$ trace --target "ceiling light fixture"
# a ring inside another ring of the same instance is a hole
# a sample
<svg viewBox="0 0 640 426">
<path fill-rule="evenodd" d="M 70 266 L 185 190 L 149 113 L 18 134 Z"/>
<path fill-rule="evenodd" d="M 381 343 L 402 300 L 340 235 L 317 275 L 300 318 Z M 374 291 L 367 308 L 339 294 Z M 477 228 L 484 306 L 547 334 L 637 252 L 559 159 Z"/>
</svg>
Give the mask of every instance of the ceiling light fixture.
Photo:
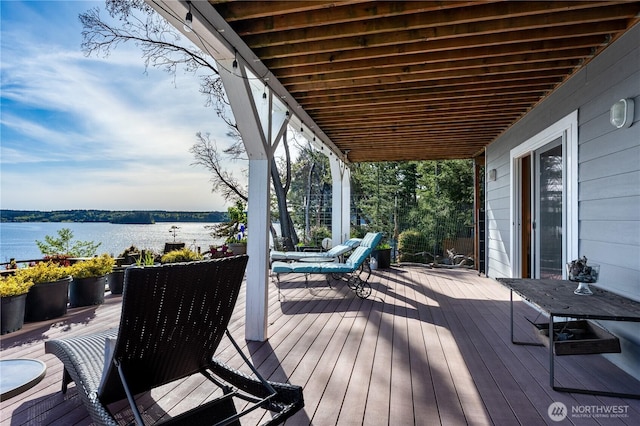
<svg viewBox="0 0 640 426">
<path fill-rule="evenodd" d="M 191 12 L 191 3 L 189 0 L 187 3 L 189 8 L 185 18 L 184 27 L 183 27 L 186 32 L 192 32 L 193 30 L 193 16 Z"/>
<path fill-rule="evenodd" d="M 238 67 L 237 55 L 237 51 L 238 50 L 234 49 L 234 60 L 232 64 L 232 67 L 235 69 L 239 68 Z"/>
</svg>

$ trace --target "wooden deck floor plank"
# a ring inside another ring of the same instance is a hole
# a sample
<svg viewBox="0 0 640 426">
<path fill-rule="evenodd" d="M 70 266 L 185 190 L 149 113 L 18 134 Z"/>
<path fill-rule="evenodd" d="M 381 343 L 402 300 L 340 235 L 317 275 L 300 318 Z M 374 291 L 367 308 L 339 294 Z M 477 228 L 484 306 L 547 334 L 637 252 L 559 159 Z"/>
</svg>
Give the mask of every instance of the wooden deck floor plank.
<svg viewBox="0 0 640 426">
<path fill-rule="evenodd" d="M 339 327 L 347 330 L 343 343 L 339 349 L 339 354 L 333 367 L 331 373 L 326 382 L 326 386 L 321 398 L 312 418 L 312 423 L 318 422 L 321 424 L 337 424 L 337 422 L 354 366 L 357 362 L 357 355 L 360 348 L 366 326 L 366 321 L 359 312 L 360 308 L 364 303 L 363 300 L 356 297 L 352 299 L 350 307 L 355 310 L 343 316 Z"/>
<path fill-rule="evenodd" d="M 451 368 L 465 368 L 468 372 L 468 379 L 464 385 L 457 386 L 461 389 L 475 388 L 477 393 L 482 396 L 487 411 L 493 424 L 518 424 L 514 414 L 510 409 L 504 392 L 500 389 L 486 363 L 487 362 L 477 350 L 473 343 L 477 331 L 471 319 L 464 324 L 458 319 L 457 309 L 466 309 L 466 305 L 454 300 L 452 293 L 453 282 L 439 277 L 435 279 L 435 288 L 443 295 L 439 299 L 440 305 L 447 318 L 447 329 L 454 341 L 452 354 L 457 361 Z M 509 393 L 518 390 L 510 382 L 505 381 L 504 385 Z M 503 369 L 499 364 L 494 368 Z M 492 402 L 487 405 L 487 401 Z"/>
<path fill-rule="evenodd" d="M 324 397 L 328 395 L 327 388 L 335 368 L 340 359 L 343 346 L 349 337 L 350 329 L 355 317 L 346 313 L 352 312 L 362 303 L 356 298 L 340 297 L 340 301 L 334 313 L 321 331 L 319 338 L 314 341 L 314 351 L 309 353 L 311 357 L 305 358 L 291 375 L 291 382 L 304 387 L 305 401 L 305 408 L 292 417 L 290 424 L 321 424 L 315 416 Z M 317 311 L 318 305 L 314 298 L 304 304 L 309 311 Z"/>
<path fill-rule="evenodd" d="M 413 403 L 414 399 L 412 383 L 411 360 L 411 339 L 409 333 L 410 323 L 417 322 L 417 313 L 406 293 L 410 292 L 410 286 L 403 283 L 394 285 L 394 301 L 393 326 L 392 357 L 390 365 L 391 377 L 391 390 L 389 406 L 389 418 L 398 424 L 415 424 Z"/>
<path fill-rule="evenodd" d="M 412 301 L 415 313 L 409 325 L 408 333 L 411 337 L 409 350 L 411 378 L 413 397 L 413 410 L 416 421 L 423 425 L 437 425 L 441 424 L 433 381 L 429 366 L 430 362 L 427 349 L 427 343 L 423 337 L 423 327 L 431 318 L 427 304 L 427 300 L 419 289 L 420 281 L 417 271 L 412 271 L 408 274 L 406 298 Z"/>
<path fill-rule="evenodd" d="M 488 413 L 482 411 L 483 403 L 454 338 L 450 331 L 447 319 L 446 308 L 443 303 L 446 296 L 442 294 L 437 284 L 437 277 L 432 276 L 425 272 L 426 285 L 422 286 L 423 295 L 429 300 L 429 305 L 432 323 L 423 326 L 432 376 L 434 380 L 438 409 L 442 424 L 464 424 L 472 421 L 478 424 L 489 424 Z"/>
<path fill-rule="evenodd" d="M 492 417 L 496 423 L 507 424 L 515 421 L 521 424 L 540 424 L 544 419 L 529 400 L 527 392 L 523 387 L 523 383 L 531 382 L 535 379 L 527 373 L 518 381 L 518 377 L 521 372 L 525 372 L 523 365 L 518 362 L 517 358 L 503 355 L 511 350 L 508 345 L 500 338 L 477 310 L 477 297 L 468 285 L 456 282 L 449 285 L 449 289 L 452 296 L 451 303 L 457 305 L 454 311 L 466 334 L 465 338 L 473 345 L 468 347 L 469 351 L 464 358 L 480 359 L 484 365 L 484 369 L 504 396 L 507 403 L 512 409 L 515 418 L 504 416 L 504 407 L 498 406 L 493 412 Z M 486 403 L 489 408 L 494 405 Z M 480 303 L 490 303 L 488 300 Z M 547 405 L 552 402 L 548 401 Z"/>
<path fill-rule="evenodd" d="M 370 394 L 379 392 L 371 386 L 371 382 L 374 369 L 375 350 L 380 333 L 381 323 L 384 317 L 382 309 L 388 296 L 389 283 L 384 280 L 375 280 L 374 275 L 370 279 L 373 291 L 369 299 L 362 302 L 361 311 L 369 316 L 362 315 L 356 320 L 364 323 L 365 328 L 360 346 L 356 355 L 356 359 L 339 415 L 338 424 L 348 425 L 363 422 Z"/>
<path fill-rule="evenodd" d="M 391 387 L 391 373 L 393 326 L 393 316 L 394 308 L 391 301 L 391 297 L 387 296 L 384 303 L 380 308 L 380 312 L 381 318 L 379 326 L 379 333 L 374 347 L 370 348 L 374 353 L 373 364 L 372 371 L 376 372 L 371 377 L 364 416 L 363 424 L 387 424 L 389 417 L 389 410 Z"/>
<path fill-rule="evenodd" d="M 369 300 L 362 301 L 344 286 L 336 285 L 330 289 L 322 279 L 305 288 L 304 280 L 296 279 L 283 283 L 279 300 L 275 282 L 271 282 L 268 302 L 270 329 L 268 342 L 247 342 L 244 338 L 244 311 L 246 307 L 246 289 L 242 288 L 229 328 L 254 363 L 275 378 L 304 386 L 306 408 L 289 420 L 287 425 L 419 424 L 472 425 L 551 423 L 546 411 L 551 400 L 563 402 L 569 407 L 580 405 L 621 405 L 627 408 L 629 417 L 620 419 L 568 418 L 565 422 L 577 425 L 635 425 L 640 417 L 640 401 L 554 392 L 548 384 L 548 349 L 511 345 L 509 327 L 509 291 L 496 282 L 466 270 L 427 269 L 423 267 L 395 267 L 389 270 L 374 271 L 371 281 L 374 292 Z M 68 317 L 47 322 L 27 324 L 23 330 L 0 338 L 0 358 L 27 357 L 42 359 L 48 365 L 47 375 L 39 384 L 16 398 L 0 403 L 0 425 L 87 425 L 91 422 L 73 384 L 65 396 L 60 391 L 62 365 L 54 356 L 44 354 L 44 340 L 104 330 L 118 325 L 121 297 L 108 295 L 103 306 L 71 309 Z M 579 357 L 556 357 L 557 384 L 598 385 L 618 391 L 640 387 L 600 355 Z M 139 399 L 147 408 L 149 417 L 173 416 L 190 406 L 215 397 L 208 383 L 198 376 L 170 384 Z M 516 314 L 514 325 L 518 337 L 534 340 L 533 329 L 521 314 L 537 315 L 532 308 L 515 298 Z M 234 365 L 239 361 L 225 338 L 219 349 L 221 356 Z M 122 413 L 122 418 L 132 418 L 126 402 L 120 401 L 110 407 Z M 266 417 L 256 412 L 242 424 L 251 425 Z M 507 414 L 496 413 L 503 408 Z"/>
</svg>

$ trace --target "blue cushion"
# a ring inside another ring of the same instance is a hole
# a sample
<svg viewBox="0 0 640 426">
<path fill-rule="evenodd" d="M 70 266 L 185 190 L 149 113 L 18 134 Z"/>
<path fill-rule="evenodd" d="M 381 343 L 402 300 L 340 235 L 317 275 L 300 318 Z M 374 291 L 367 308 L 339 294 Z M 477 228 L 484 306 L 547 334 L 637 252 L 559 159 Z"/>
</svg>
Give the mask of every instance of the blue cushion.
<svg viewBox="0 0 640 426">
<path fill-rule="evenodd" d="M 378 245 L 378 244 L 382 238 L 382 233 L 367 233 L 360 243 L 360 247 L 368 247 L 373 248 Z"/>
<path fill-rule="evenodd" d="M 353 238 L 348 240 L 341 244 L 349 247 L 352 249 L 353 249 L 359 246 L 362 240 L 363 239 L 357 238 Z"/>
<path fill-rule="evenodd" d="M 361 241 L 359 238 L 354 238 L 348 240 L 341 244 L 337 245 L 328 251 L 326 252 L 308 252 L 286 251 L 271 251 L 270 256 L 271 261 L 285 260 L 294 261 L 307 257 L 330 257 L 332 258 L 337 257 L 359 246 Z"/>
<path fill-rule="evenodd" d="M 347 273 L 352 272 L 359 268 L 382 238 L 382 233 L 368 233 L 357 248 L 356 248 L 344 263 L 332 262 L 294 262 L 290 263 L 279 261 L 273 262 L 271 267 L 272 273 L 307 273 L 311 274 L 334 273 Z"/>
<path fill-rule="evenodd" d="M 352 266 L 346 264 L 334 262 L 321 262 L 317 263 L 303 262 L 294 262 L 290 263 L 286 262 L 274 262 L 272 265 L 272 272 L 277 273 L 304 273 L 315 274 L 338 273 L 346 273 L 351 272 L 354 270 Z"/>
</svg>

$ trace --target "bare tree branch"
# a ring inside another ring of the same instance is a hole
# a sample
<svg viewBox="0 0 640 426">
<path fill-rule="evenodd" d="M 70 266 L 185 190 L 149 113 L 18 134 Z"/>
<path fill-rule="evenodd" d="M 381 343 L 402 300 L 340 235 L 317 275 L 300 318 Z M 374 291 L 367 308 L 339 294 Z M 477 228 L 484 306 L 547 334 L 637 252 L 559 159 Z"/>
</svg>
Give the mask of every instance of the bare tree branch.
<svg viewBox="0 0 640 426">
<path fill-rule="evenodd" d="M 190 43 L 183 40 L 180 33 L 143 0 L 105 0 L 106 8 L 111 18 L 119 20 L 118 27 L 110 24 L 101 18 L 99 8 L 93 8 L 78 16 L 83 27 L 82 35 L 83 39 L 81 47 L 86 56 L 108 57 L 114 49 L 123 44 L 132 43 L 141 49 L 145 72 L 150 66 L 163 70 L 175 78 L 178 68 L 194 74 L 202 70 L 207 71 L 200 76 L 200 92 L 207 97 L 206 106 L 213 107 L 217 115 L 228 127 L 227 136 L 234 142 L 221 152 L 208 134 L 196 133 L 197 142 L 189 149 L 196 159 L 192 165 L 203 166 L 212 173 L 211 181 L 214 192 L 220 193 L 226 201 L 248 201 L 247 191 L 233 175 L 222 166 L 229 161 L 246 160 L 246 153 L 239 129 L 230 111 L 230 105 L 227 97 L 214 60 L 204 52 L 194 47 Z M 298 242 L 294 226 L 287 208 L 286 196 L 291 184 L 291 160 L 288 146 L 285 139 L 285 183 L 281 183 L 279 172 L 275 166 L 272 171 L 272 181 L 276 190 L 279 214 L 288 238 L 289 248 L 293 248 L 290 242 Z"/>
<path fill-rule="evenodd" d="M 248 195 L 236 178 L 229 172 L 223 168 L 219 151 L 214 141 L 212 141 L 209 134 L 203 134 L 199 132 L 196 135 L 198 142 L 191 147 L 190 151 L 197 160 L 192 165 L 199 165 L 203 166 L 213 174 L 210 180 L 213 186 L 213 191 L 221 194 L 226 201 L 234 201 L 241 200 L 246 203 L 248 200 Z"/>
</svg>

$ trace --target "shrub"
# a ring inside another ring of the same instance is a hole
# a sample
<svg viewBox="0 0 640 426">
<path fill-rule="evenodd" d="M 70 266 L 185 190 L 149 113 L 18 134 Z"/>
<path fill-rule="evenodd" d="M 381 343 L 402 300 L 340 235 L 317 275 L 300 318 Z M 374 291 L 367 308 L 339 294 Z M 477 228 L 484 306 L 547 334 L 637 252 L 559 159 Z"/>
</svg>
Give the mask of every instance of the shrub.
<svg viewBox="0 0 640 426">
<path fill-rule="evenodd" d="M 93 256 L 101 243 L 95 243 L 92 241 L 73 241 L 73 232 L 68 228 L 63 228 L 57 231 L 58 237 L 46 235 L 43 242 L 36 240 L 36 243 L 43 255 L 66 255 L 72 257 L 78 257 Z"/>
<path fill-rule="evenodd" d="M 27 293 L 30 287 L 34 285 L 33 281 L 23 275 L 9 275 L 0 277 L 0 297 L 4 297 L 15 296 Z"/>
<path fill-rule="evenodd" d="M 115 264 L 115 260 L 107 254 L 103 254 L 102 256 L 94 257 L 90 259 L 78 262 L 71 266 L 71 274 L 74 278 L 83 279 L 83 278 L 100 277 L 111 273 Z"/>
<path fill-rule="evenodd" d="M 31 281 L 35 284 L 58 281 L 71 275 L 71 267 L 67 266 L 62 266 L 52 261 L 47 261 L 45 262 L 40 262 L 35 265 L 28 268 L 20 269 L 16 271 L 16 276 L 19 276 L 26 281 Z"/>
<path fill-rule="evenodd" d="M 316 247 L 320 247 L 323 239 L 329 237 L 327 238 L 331 238 L 331 231 L 327 227 L 323 226 L 315 226 L 310 229 L 309 241 L 312 246 Z"/>
<path fill-rule="evenodd" d="M 398 238 L 398 242 L 399 262 L 410 262 L 427 263 L 429 254 L 425 252 L 426 246 L 427 236 L 423 233 L 417 230 L 406 230 L 401 233 Z"/>
<path fill-rule="evenodd" d="M 142 250 L 139 254 L 135 259 L 135 264 L 138 266 L 151 266 L 155 264 L 155 256 L 152 250 Z"/>
<path fill-rule="evenodd" d="M 187 248 L 183 248 L 183 249 L 171 251 L 165 254 L 161 258 L 161 263 L 172 263 L 193 261 L 202 260 L 203 256 L 200 254 Z"/>
</svg>

